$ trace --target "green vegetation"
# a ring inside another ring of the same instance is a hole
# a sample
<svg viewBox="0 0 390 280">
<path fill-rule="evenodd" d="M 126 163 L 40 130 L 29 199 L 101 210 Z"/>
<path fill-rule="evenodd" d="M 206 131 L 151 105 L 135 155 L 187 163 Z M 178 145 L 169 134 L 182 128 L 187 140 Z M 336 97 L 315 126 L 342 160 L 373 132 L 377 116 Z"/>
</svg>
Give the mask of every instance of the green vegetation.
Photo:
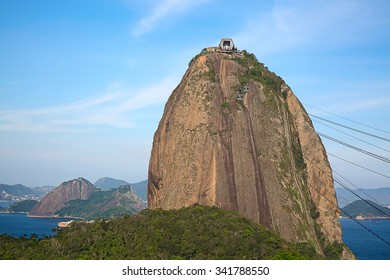
<svg viewBox="0 0 390 280">
<path fill-rule="evenodd" d="M 249 70 L 247 72 L 245 75 L 241 76 L 240 80 L 241 86 L 248 84 L 250 80 L 254 80 L 264 85 L 276 93 L 280 93 L 281 95 L 280 88 L 281 84 L 283 83 L 283 79 L 278 76 L 274 73 L 268 70 L 269 69 L 263 65 L 265 64 L 259 63 L 255 55 L 244 50 L 243 53 L 243 57 L 234 57 L 233 60 L 237 62 L 245 68 Z"/>
<path fill-rule="evenodd" d="M 290 243 L 283 240 L 276 234 L 262 226 L 248 220 L 237 213 L 214 207 L 195 205 L 194 206 L 177 210 L 145 210 L 135 216 L 127 216 L 110 220 L 97 220 L 92 223 L 77 221 L 68 228 L 62 229 L 56 236 L 39 239 L 34 235 L 29 238 L 16 238 L 5 235 L 0 235 L 0 259 L 317 259 L 322 258 L 315 253 L 314 246 L 308 243 Z"/>
<path fill-rule="evenodd" d="M 328 243 L 323 244 L 324 253 L 327 259 L 334 260 L 339 260 L 344 248 L 343 244 L 335 241 L 332 243 L 326 242 Z"/>
<path fill-rule="evenodd" d="M 348 214 L 350 216 L 354 218 L 358 216 L 367 217 L 385 217 L 390 216 L 390 209 L 389 209 L 369 200 L 364 201 L 362 200 L 358 200 L 349 204 L 343 208 L 342 207 L 343 212 L 340 214 L 345 217 L 347 217 L 347 215 L 343 213 L 344 212 Z"/>
<path fill-rule="evenodd" d="M 210 70 L 204 73 L 206 79 L 207 79 L 214 83 L 217 81 L 216 78 L 216 73 L 215 69 L 210 69 Z"/>
<path fill-rule="evenodd" d="M 129 185 L 128 185 L 106 191 L 97 191 L 91 194 L 90 198 L 87 200 L 75 200 L 69 201 L 65 207 L 56 212 L 59 217 L 63 216 L 78 217 L 86 219 L 91 219 L 111 217 L 118 217 L 127 214 L 132 215 L 138 213 L 141 209 L 139 203 L 136 199 L 135 193 L 134 193 Z"/>
<path fill-rule="evenodd" d="M 207 52 L 206 48 L 202 49 L 202 51 L 191 59 L 188 65 L 188 66 L 192 66 L 190 65 L 199 58 L 199 57 Z"/>
<path fill-rule="evenodd" d="M 23 200 L 25 201 L 16 202 L 10 205 L 7 210 L 10 212 L 21 212 L 25 213 L 31 211 L 32 208 L 37 204 L 38 204 L 38 201 L 34 200 Z"/>
<path fill-rule="evenodd" d="M 230 109 L 230 103 L 226 101 L 225 101 L 221 104 L 222 108 L 226 109 Z"/>
<path fill-rule="evenodd" d="M 318 222 L 314 220 L 314 226 L 315 232 L 323 250 L 324 256 L 325 254 L 326 259 L 335 260 L 339 260 L 341 256 L 344 249 L 344 248 L 343 244 L 335 241 L 332 243 L 326 240 L 326 239 L 322 231 L 321 232 L 321 227 L 319 223 Z"/>
<path fill-rule="evenodd" d="M 292 151 L 295 163 L 299 171 L 300 170 L 306 170 L 306 164 L 302 153 L 300 141 L 298 135 L 295 135 L 295 139 L 292 142 Z"/>
<path fill-rule="evenodd" d="M 317 208 L 313 201 L 311 200 L 313 199 L 308 198 L 310 207 L 310 210 L 311 218 L 314 220 L 318 219 L 320 215 L 320 213 Z"/>
</svg>

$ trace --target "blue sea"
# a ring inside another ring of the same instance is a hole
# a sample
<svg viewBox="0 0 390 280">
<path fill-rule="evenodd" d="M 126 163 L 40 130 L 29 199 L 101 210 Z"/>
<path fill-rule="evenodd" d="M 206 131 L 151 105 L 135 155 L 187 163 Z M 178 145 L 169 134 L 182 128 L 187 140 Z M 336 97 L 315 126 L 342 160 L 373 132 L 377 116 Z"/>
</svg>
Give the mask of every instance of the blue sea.
<svg viewBox="0 0 390 280">
<path fill-rule="evenodd" d="M 20 214 L 0 213 L 0 234 L 6 234 L 18 237 L 25 235 L 29 236 L 34 233 L 40 237 L 53 235 L 57 232 L 52 232 L 51 229 L 58 226 L 58 222 L 71 220 L 67 218 L 35 218 L 29 217 L 25 214 Z"/>
<path fill-rule="evenodd" d="M 343 233 L 342 238 L 344 242 L 359 260 L 390 260 L 390 219 L 372 220 L 364 220 L 358 221 L 364 226 L 375 233 L 387 242 L 387 244 L 383 241 L 362 227 L 354 221 L 343 217 L 340 221 Z"/>
</svg>

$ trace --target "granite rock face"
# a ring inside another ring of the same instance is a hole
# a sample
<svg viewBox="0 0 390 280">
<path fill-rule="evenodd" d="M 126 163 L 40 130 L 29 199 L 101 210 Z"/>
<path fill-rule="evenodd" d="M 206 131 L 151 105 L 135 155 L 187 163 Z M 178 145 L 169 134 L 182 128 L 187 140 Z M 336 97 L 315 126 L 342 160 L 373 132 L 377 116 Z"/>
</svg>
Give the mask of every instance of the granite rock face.
<svg viewBox="0 0 390 280">
<path fill-rule="evenodd" d="M 194 58 L 180 83 L 169 98 L 154 138 L 149 166 L 148 187 L 148 198 L 149 208 L 177 209 L 197 203 L 216 206 L 239 212 L 246 217 L 279 232 L 284 239 L 298 241 L 311 241 L 319 252 L 323 250 L 320 239 L 322 235 L 327 242 L 341 242 L 341 228 L 338 220 L 339 214 L 334 188 L 331 170 L 324 147 L 303 107 L 291 90 L 280 77 L 271 72 L 252 55 L 246 52 L 227 54 L 208 49 Z"/>
<path fill-rule="evenodd" d="M 44 197 L 42 199 L 29 213 L 29 216 L 38 216 L 47 217 L 54 216 L 56 211 L 57 211 L 64 207 L 66 203 L 72 200 L 84 200 L 88 199 L 93 192 L 96 191 L 96 187 L 92 183 L 87 180 L 83 178 L 79 178 L 63 183 L 53 190 Z"/>
</svg>

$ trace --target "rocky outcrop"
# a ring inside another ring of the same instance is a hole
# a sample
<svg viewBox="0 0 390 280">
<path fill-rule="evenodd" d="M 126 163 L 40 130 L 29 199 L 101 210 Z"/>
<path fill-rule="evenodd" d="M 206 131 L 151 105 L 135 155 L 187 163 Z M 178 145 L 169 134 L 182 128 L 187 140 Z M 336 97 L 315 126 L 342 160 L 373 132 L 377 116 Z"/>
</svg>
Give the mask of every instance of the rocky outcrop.
<svg viewBox="0 0 390 280">
<path fill-rule="evenodd" d="M 149 167 L 148 186 L 148 199 L 149 207 L 166 209 L 179 208 L 197 203 L 216 206 L 240 212 L 244 216 L 275 230 L 285 239 L 297 241 L 310 241 L 319 252 L 323 252 L 324 242 L 341 241 L 341 230 L 338 220 L 339 212 L 335 195 L 331 171 L 323 145 L 314 130 L 310 119 L 296 97 L 282 79 L 271 72 L 252 55 L 245 52 L 228 54 L 216 52 L 212 51 L 204 51 L 193 59 L 181 82 L 169 98 L 154 138 Z"/>
<path fill-rule="evenodd" d="M 106 218 L 123 216 L 124 214 L 131 215 L 136 214 L 145 209 L 146 207 L 145 203 L 138 197 L 130 185 L 123 185 L 118 188 L 114 188 L 107 191 L 94 191 L 87 200 L 73 200 L 68 202 L 65 207 L 56 212 L 61 218 L 62 216 L 69 217 L 78 217 L 86 219 Z"/>
<path fill-rule="evenodd" d="M 108 190 L 113 188 L 117 188 L 123 185 L 128 185 L 129 183 L 123 180 L 106 177 L 102 177 L 95 181 L 94 185 L 98 188 L 104 190 Z"/>
<path fill-rule="evenodd" d="M 42 199 L 29 213 L 29 216 L 47 217 L 54 216 L 56 212 L 65 206 L 68 201 L 75 200 L 85 200 L 89 198 L 92 193 L 96 190 L 95 186 L 84 178 L 79 178 L 63 183 L 53 190 L 44 197 Z"/>
<path fill-rule="evenodd" d="M 341 227 L 339 221 L 340 211 L 336 206 L 337 199 L 333 183 L 332 171 L 325 150 L 319 137 L 314 130 L 312 123 L 308 115 L 302 105 L 287 85 L 281 86 L 287 95 L 287 103 L 295 126 L 297 130 L 301 146 L 302 153 L 305 160 L 307 177 L 307 184 L 310 196 L 315 206 L 318 216 L 318 223 L 322 225 L 322 230 L 330 241 L 341 241 Z"/>
</svg>

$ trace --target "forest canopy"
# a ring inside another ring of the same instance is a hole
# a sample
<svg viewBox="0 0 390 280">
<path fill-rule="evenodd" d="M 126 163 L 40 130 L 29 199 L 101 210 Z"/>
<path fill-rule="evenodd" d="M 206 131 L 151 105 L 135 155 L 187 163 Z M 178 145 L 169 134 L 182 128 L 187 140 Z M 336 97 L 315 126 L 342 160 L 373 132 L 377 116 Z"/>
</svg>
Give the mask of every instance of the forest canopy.
<svg viewBox="0 0 390 280">
<path fill-rule="evenodd" d="M 237 213 L 214 207 L 196 205 L 178 210 L 144 210 L 140 214 L 107 220 L 98 219 L 91 223 L 83 221 L 75 221 L 70 227 L 61 229 L 55 236 L 40 238 L 36 235 L 18 238 L 0 234 L 0 259 L 144 259 L 319 259 L 324 258 L 316 254 L 313 244 L 305 243 L 291 243 L 283 240 L 275 233 L 262 226 L 248 220 Z"/>
</svg>

